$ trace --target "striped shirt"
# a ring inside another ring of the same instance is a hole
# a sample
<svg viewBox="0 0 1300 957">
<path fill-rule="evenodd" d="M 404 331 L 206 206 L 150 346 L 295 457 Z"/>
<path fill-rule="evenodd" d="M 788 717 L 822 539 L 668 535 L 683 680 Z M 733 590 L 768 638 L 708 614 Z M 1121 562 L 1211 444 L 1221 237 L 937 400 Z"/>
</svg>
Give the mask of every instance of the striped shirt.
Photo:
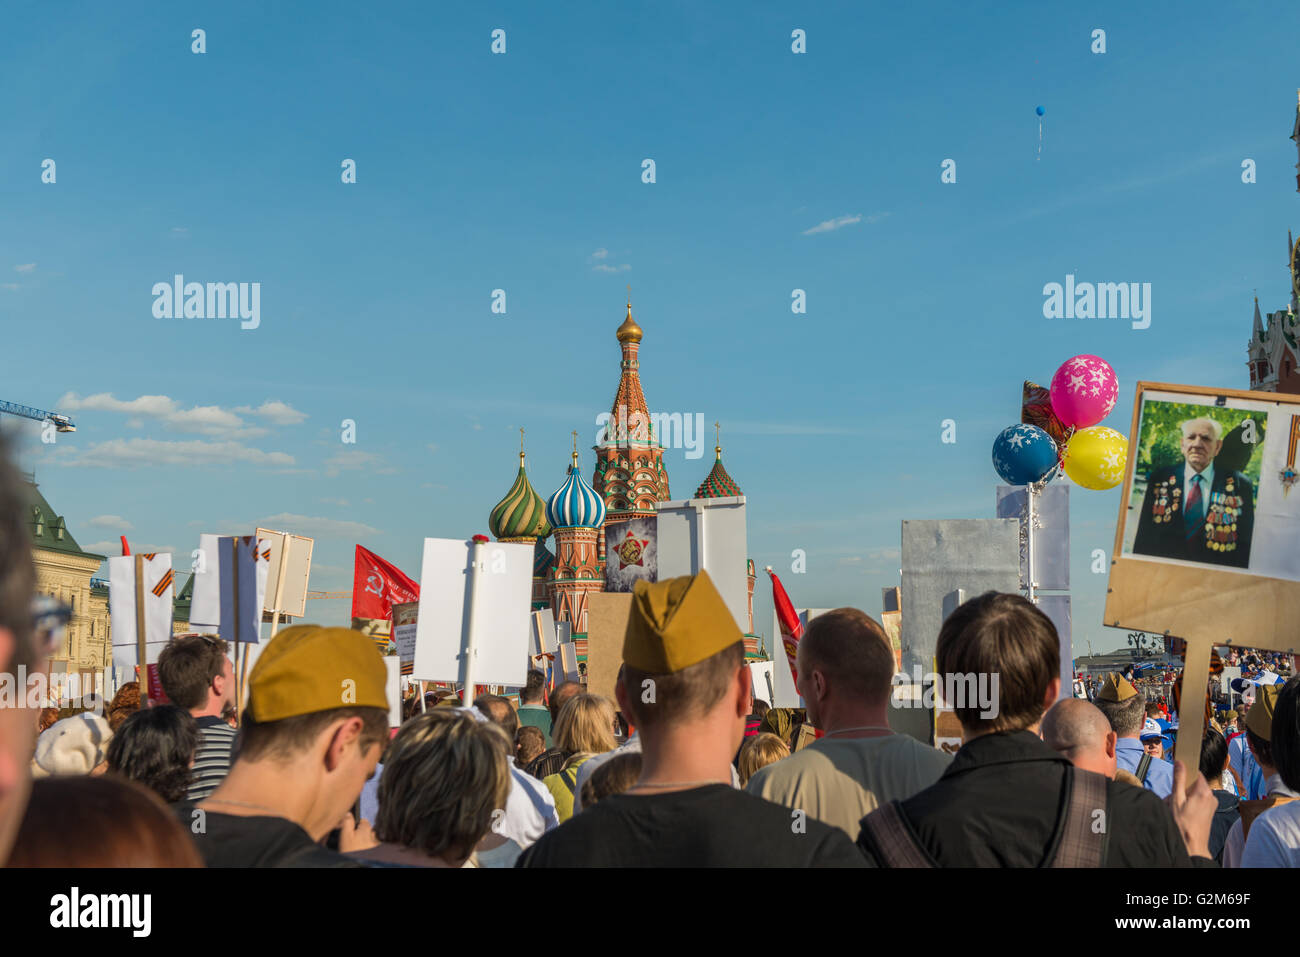
<svg viewBox="0 0 1300 957">
<path fill-rule="evenodd" d="M 193 778 L 187 792 L 187 799 L 191 801 L 202 800 L 215 791 L 229 771 L 237 732 L 218 716 L 209 715 L 197 718 L 198 739 L 193 766 Z"/>
</svg>

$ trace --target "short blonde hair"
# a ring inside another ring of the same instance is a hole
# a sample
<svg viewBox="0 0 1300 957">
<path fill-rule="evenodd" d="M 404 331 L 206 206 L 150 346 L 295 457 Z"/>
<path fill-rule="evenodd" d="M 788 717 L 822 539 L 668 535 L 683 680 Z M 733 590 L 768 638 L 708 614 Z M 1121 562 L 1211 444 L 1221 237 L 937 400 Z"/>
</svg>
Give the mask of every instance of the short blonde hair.
<svg viewBox="0 0 1300 957">
<path fill-rule="evenodd" d="M 446 709 L 419 714 L 403 725 L 389 747 L 379 787 L 379 807 L 374 830 L 380 841 L 396 843 L 444 859 L 466 859 L 491 826 L 494 811 L 504 809 L 511 783 L 509 764 L 510 743 L 502 729 L 491 722 L 481 722 L 468 712 Z"/>
<path fill-rule="evenodd" d="M 748 739 L 741 750 L 738 762 L 738 774 L 742 788 L 756 772 L 765 767 L 789 756 L 791 752 L 789 746 L 778 736 L 769 732 L 763 732 Z"/>
<path fill-rule="evenodd" d="M 603 696 L 583 693 L 573 696 L 561 709 L 552 733 L 553 746 L 565 752 L 582 752 L 601 753 L 613 750 L 617 745 L 613 732 L 614 708 L 611 700 Z"/>
</svg>

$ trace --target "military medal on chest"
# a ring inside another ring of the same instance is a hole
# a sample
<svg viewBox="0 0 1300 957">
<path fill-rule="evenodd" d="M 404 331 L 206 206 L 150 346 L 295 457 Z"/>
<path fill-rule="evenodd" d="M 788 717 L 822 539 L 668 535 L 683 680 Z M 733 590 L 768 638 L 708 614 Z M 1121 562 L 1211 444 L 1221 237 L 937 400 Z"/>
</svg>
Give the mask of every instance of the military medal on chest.
<svg viewBox="0 0 1300 957">
<path fill-rule="evenodd" d="M 1179 500 L 1181 489 L 1177 486 L 1175 478 L 1171 477 L 1166 481 L 1157 485 L 1152 506 L 1152 518 L 1155 523 L 1159 524 L 1171 522 L 1178 510 Z"/>
<path fill-rule="evenodd" d="M 1282 486 L 1284 498 L 1288 496 L 1291 489 L 1300 478 L 1296 468 L 1297 447 L 1300 442 L 1300 415 L 1292 415 L 1291 426 L 1285 468 L 1279 471 L 1279 479 Z"/>
</svg>

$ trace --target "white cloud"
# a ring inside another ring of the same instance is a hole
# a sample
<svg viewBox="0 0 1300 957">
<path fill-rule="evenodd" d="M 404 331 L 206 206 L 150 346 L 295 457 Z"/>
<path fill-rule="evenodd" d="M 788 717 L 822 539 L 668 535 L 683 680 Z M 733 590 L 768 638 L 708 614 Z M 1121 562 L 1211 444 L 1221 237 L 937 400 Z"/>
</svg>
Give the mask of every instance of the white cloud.
<svg viewBox="0 0 1300 957">
<path fill-rule="evenodd" d="M 189 228 L 176 226 L 171 228 L 171 235 L 175 238 L 183 238 L 188 236 L 189 232 Z"/>
<path fill-rule="evenodd" d="M 20 289 L 20 284 L 14 283 L 2 283 L 0 287 L 11 291 Z"/>
<path fill-rule="evenodd" d="M 28 264 L 21 264 L 14 267 L 15 271 L 21 273 L 30 273 L 34 271 L 36 267 L 37 263 L 30 263 Z"/>
<path fill-rule="evenodd" d="M 233 439 L 260 437 L 269 433 L 265 427 L 248 425 L 239 413 L 258 416 L 278 425 L 296 425 L 306 418 L 305 414 L 278 400 L 268 401 L 256 408 L 246 406 L 231 410 L 214 405 L 185 408 L 176 400 L 164 395 L 144 395 L 128 400 L 117 399 L 112 393 L 99 393 L 84 397 L 70 391 L 60 399 L 55 407 L 69 411 L 85 410 L 109 412 L 129 415 L 127 427 L 140 428 L 145 418 L 154 419 L 176 431 Z"/>
<path fill-rule="evenodd" d="M 349 503 L 346 499 L 326 497 L 319 499 L 321 503 L 334 505 L 340 507 L 348 507 Z"/>
<path fill-rule="evenodd" d="M 596 260 L 602 260 L 607 258 L 609 254 L 607 249 L 602 247 L 593 252 L 589 258 L 589 261 Z"/>
<path fill-rule="evenodd" d="M 307 418 L 306 414 L 279 400 L 264 401 L 261 406 L 254 408 L 245 406 L 236 408 L 235 412 L 262 417 L 276 425 L 298 425 Z"/>
<path fill-rule="evenodd" d="M 380 530 L 362 523 L 288 513 L 280 513 L 260 519 L 257 524 L 260 527 L 272 528 L 312 537 L 335 537 L 355 539 L 380 534 Z"/>
<path fill-rule="evenodd" d="M 594 271 L 605 273 L 618 273 L 627 271 L 631 268 L 629 264 L 623 264 L 616 266 L 603 263 L 599 263 L 593 267 Z"/>
<path fill-rule="evenodd" d="M 253 448 L 234 441 L 211 442 L 200 440 L 169 441 L 140 438 L 107 440 L 77 450 L 63 444 L 51 459 L 51 463 L 71 467 L 132 468 L 166 466 L 217 466 L 252 465 L 258 467 L 284 467 L 295 465 L 294 457 L 282 452 L 269 452 Z"/>
<path fill-rule="evenodd" d="M 101 515 L 89 519 L 86 524 L 93 527 L 101 528 L 120 529 L 124 531 L 130 531 L 133 527 L 130 522 L 120 516 L 114 515 Z"/>
<path fill-rule="evenodd" d="M 844 215 L 831 220 L 824 221 L 815 226 L 803 231 L 801 235 L 810 235 L 837 230 L 846 226 L 859 223 L 864 217 L 860 214 L 854 215 Z"/>
</svg>

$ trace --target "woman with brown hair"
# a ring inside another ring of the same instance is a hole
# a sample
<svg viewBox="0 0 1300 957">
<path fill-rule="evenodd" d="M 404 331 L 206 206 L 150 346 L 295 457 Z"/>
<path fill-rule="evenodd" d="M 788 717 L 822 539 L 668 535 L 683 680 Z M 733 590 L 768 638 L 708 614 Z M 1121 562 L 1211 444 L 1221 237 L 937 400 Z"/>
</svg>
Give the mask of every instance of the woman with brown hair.
<svg viewBox="0 0 1300 957">
<path fill-rule="evenodd" d="M 614 750 L 618 746 L 614 734 L 614 706 L 610 699 L 601 695 L 579 694 L 569 700 L 560 712 L 552 732 L 553 745 L 567 755 L 566 761 L 559 772 L 544 777 L 542 781 L 554 797 L 558 816 L 561 823 L 572 817 L 578 770 L 582 763 L 594 755 Z"/>
<path fill-rule="evenodd" d="M 188 834 L 156 795 L 135 783 L 112 776 L 58 776 L 34 780 L 30 799 L 7 867 L 78 868 L 187 868 L 204 866 Z"/>
<path fill-rule="evenodd" d="M 444 708 L 417 715 L 402 725 L 385 754 L 374 832 L 381 844 L 352 854 L 372 865 L 404 867 L 463 867 L 491 827 L 494 813 L 505 808 L 511 780 L 509 765 L 511 745 L 502 729 L 489 722 L 480 722 L 467 711 Z"/>
</svg>

